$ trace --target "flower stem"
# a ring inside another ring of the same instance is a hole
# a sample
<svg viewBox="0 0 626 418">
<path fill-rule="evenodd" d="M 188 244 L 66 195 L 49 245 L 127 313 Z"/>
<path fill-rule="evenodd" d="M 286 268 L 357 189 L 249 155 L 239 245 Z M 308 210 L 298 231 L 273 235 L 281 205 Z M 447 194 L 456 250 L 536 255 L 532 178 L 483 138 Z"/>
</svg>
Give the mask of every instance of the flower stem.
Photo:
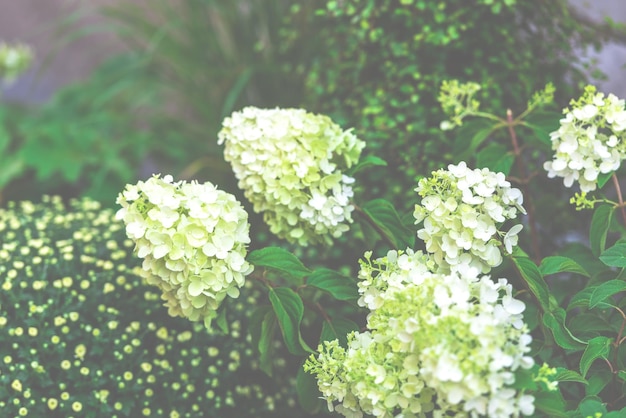
<svg viewBox="0 0 626 418">
<path fill-rule="evenodd" d="M 612 176 L 613 183 L 616 189 L 619 205 L 624 223 L 625 227 L 626 225 L 626 208 L 624 207 L 624 203 L 618 178 L 617 177 L 615 173 Z"/>
<path fill-rule="evenodd" d="M 527 207 L 528 220 L 531 236 L 531 244 L 535 263 L 540 264 L 541 256 L 535 213 L 535 209 L 532 201 L 530 198 L 531 195 L 528 186 L 529 175 L 528 175 L 525 164 L 522 160 L 522 153 L 514 127 L 515 123 L 514 123 L 512 111 L 507 108 L 507 124 L 514 152 L 515 160 L 521 179 L 520 186 L 527 201 L 526 207 Z"/>
</svg>

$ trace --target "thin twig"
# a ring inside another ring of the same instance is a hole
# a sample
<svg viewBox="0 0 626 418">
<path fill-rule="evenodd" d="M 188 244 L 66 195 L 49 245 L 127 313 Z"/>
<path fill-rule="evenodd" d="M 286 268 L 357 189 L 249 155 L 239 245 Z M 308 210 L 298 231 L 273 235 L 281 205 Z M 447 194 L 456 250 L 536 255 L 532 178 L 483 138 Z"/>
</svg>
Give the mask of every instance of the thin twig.
<svg viewBox="0 0 626 418">
<path fill-rule="evenodd" d="M 624 202 L 623 200 L 620 186 L 619 181 L 615 173 L 612 176 L 613 183 L 616 189 L 619 205 L 624 223 L 625 227 L 626 225 L 626 209 L 624 206 Z"/>
<path fill-rule="evenodd" d="M 525 197 L 527 197 L 527 205 L 526 203 L 529 224 L 531 235 L 531 240 L 535 264 L 539 264 L 541 257 L 537 227 L 533 203 L 530 197 L 531 195 L 528 186 L 529 177 L 522 159 L 522 153 L 514 127 L 514 121 L 511 109 L 507 109 L 507 124 L 514 151 L 515 163 L 517 166 L 521 177 L 520 186 Z"/>
</svg>

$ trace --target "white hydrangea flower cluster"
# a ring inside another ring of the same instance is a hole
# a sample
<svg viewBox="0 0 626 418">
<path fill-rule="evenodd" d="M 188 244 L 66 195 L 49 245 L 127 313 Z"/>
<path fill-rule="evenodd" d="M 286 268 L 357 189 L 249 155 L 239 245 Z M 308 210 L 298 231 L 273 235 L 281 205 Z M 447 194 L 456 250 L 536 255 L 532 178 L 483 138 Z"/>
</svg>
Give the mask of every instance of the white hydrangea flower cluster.
<svg viewBox="0 0 626 418">
<path fill-rule="evenodd" d="M 456 165 L 449 165 L 447 171 L 443 169 L 433 172 L 430 178 L 421 179 L 416 190 L 422 198 L 421 204 L 415 206 L 414 215 L 417 224 L 423 221 L 423 228 L 418 231 L 417 236 L 425 242 L 426 250 L 433 255 L 435 261 L 440 267 L 449 266 L 451 271 L 473 269 L 485 274 L 503 261 L 499 246 L 503 244 L 506 250 L 510 253 L 513 246 L 517 245 L 517 235 L 523 226 L 515 225 L 506 232 L 499 230 L 499 226 L 508 219 L 514 219 L 519 212 L 524 213 L 522 192 L 518 189 L 512 188 L 503 173 L 494 173 L 487 169 L 469 169 L 464 161 Z"/>
<path fill-rule="evenodd" d="M 16 77 L 30 66 L 32 59 L 32 51 L 29 46 L 22 44 L 11 45 L 0 42 L 0 78 L 9 83 Z"/>
<path fill-rule="evenodd" d="M 115 216 L 125 222 L 127 236 L 134 241 L 137 254 L 143 261 L 141 274 L 148 283 L 158 286 L 162 291 L 170 315 L 185 317 L 193 321 L 202 320 L 208 329 L 217 309 L 226 296 L 237 297 L 247 275 L 254 269 L 245 259 L 247 252 L 246 244 L 250 243 L 248 214 L 234 196 L 218 189 L 210 183 L 176 182 L 168 175 L 162 178 L 157 175 L 146 181 L 127 186 L 116 200 L 122 207 Z"/>
<path fill-rule="evenodd" d="M 510 417 L 534 414 L 534 397 L 512 388 L 515 379 L 514 372 L 519 368 L 529 369 L 535 363 L 528 355 L 531 336 L 522 320 L 523 302 L 513 298 L 511 285 L 504 278 L 495 282 L 488 276 L 473 275 L 471 271 L 444 273 L 434 271 L 435 264 L 422 252 L 403 252 L 390 251 L 386 257 L 361 263 L 359 304 L 371 309 L 367 324 L 369 331 L 348 335 L 348 348 L 342 348 L 337 341 L 327 342 L 319 348 L 320 354 L 311 356 L 305 365 L 306 370 L 316 375 L 319 388 L 330 407 L 348 417 L 362 417 L 364 413 L 379 417 L 418 417 L 430 412 L 435 416 L 466 416 Z"/>
<path fill-rule="evenodd" d="M 596 189 L 599 175 L 613 172 L 619 168 L 622 160 L 626 157 L 626 118 L 625 101 L 618 98 L 612 94 L 606 96 L 602 93 L 596 91 L 595 87 L 589 85 L 580 99 L 571 103 L 571 109 L 564 109 L 565 116 L 560 122 L 559 130 L 551 133 L 552 148 L 555 152 L 553 160 L 544 163 L 544 168 L 548 173 L 548 177 L 563 177 L 565 187 L 571 187 L 576 180 L 579 184 L 582 192 L 588 192 Z"/>
<path fill-rule="evenodd" d="M 291 242 L 304 246 L 310 243 L 332 243 L 331 237 L 338 237 L 349 229 L 348 224 L 352 222 L 351 213 L 355 208 L 349 203 L 353 194 L 352 185 L 354 179 L 342 173 L 356 163 L 365 144 L 350 131 L 344 131 L 327 116 L 311 114 L 301 109 L 261 109 L 247 106 L 224 120 L 222 130 L 218 133 L 219 144 L 225 143 L 225 158 L 232 166 L 240 187 L 251 202 L 255 211 L 264 213 L 264 219 L 274 234 Z"/>
</svg>

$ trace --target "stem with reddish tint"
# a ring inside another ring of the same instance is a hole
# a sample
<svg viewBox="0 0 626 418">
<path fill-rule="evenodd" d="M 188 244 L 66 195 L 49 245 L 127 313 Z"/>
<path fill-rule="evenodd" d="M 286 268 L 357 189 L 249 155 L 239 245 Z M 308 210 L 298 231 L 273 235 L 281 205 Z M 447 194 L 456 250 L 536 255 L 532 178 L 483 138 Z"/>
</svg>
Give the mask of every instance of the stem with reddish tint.
<svg viewBox="0 0 626 418">
<path fill-rule="evenodd" d="M 624 203 L 618 179 L 615 173 L 612 176 L 613 183 L 616 189 L 619 205 L 624 223 L 625 227 L 626 225 L 626 208 L 624 207 Z"/>
<path fill-rule="evenodd" d="M 522 180 L 520 184 L 523 194 L 526 199 L 525 205 L 527 209 L 528 219 L 531 235 L 531 242 L 535 264 L 540 264 L 541 256 L 535 213 L 535 209 L 531 199 L 531 195 L 528 186 L 528 179 L 529 177 L 522 159 L 522 154 L 514 127 L 514 121 L 511 109 L 507 109 L 507 124 L 513 147 L 513 150 L 518 171 Z"/>
</svg>

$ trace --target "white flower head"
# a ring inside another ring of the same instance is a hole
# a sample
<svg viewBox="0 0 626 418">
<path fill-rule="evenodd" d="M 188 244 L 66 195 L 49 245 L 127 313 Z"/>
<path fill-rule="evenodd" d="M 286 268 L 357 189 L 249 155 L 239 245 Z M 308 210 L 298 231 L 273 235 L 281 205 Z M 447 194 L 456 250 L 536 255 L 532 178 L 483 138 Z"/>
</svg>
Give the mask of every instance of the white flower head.
<svg viewBox="0 0 626 418">
<path fill-rule="evenodd" d="M 171 176 L 160 178 L 157 174 L 147 181 L 128 186 L 116 199 L 122 207 L 115 216 L 125 222 L 128 237 L 134 241 L 137 255 L 144 259 L 141 272 L 146 281 L 160 288 L 171 316 L 183 316 L 193 321 L 203 320 L 208 329 L 212 320 L 217 314 L 217 309 L 226 296 L 237 297 L 247 275 L 252 272 L 252 266 L 245 261 L 247 250 L 246 245 L 250 242 L 248 217 L 247 213 L 233 195 L 220 190 L 210 183 L 200 184 L 193 182 L 174 182 Z"/>
<path fill-rule="evenodd" d="M 224 157 L 231 164 L 239 185 L 252 204 L 255 211 L 264 213 L 264 219 L 274 234 L 291 242 L 306 245 L 310 243 L 332 243 L 332 238 L 340 236 L 349 229 L 348 224 L 352 222 L 351 214 L 354 208 L 351 204 L 353 178 L 342 173 L 357 162 L 365 143 L 357 139 L 351 131 L 344 131 L 328 117 L 309 113 L 301 109 L 261 109 L 253 107 L 248 107 L 234 113 L 223 121 L 223 129 L 218 133 L 219 144 L 225 144 Z"/>
<path fill-rule="evenodd" d="M 431 177 L 420 180 L 416 190 L 422 198 L 421 204 L 415 206 L 414 216 L 417 223 L 423 222 L 423 227 L 417 233 L 418 237 L 424 241 L 428 252 L 432 254 L 436 263 L 442 267 L 449 266 L 450 271 L 474 267 L 485 273 L 502 262 L 499 237 L 505 235 L 503 244 L 509 253 L 517 243 L 517 234 L 522 229 L 521 225 L 512 226 L 507 235 L 500 231 L 501 224 L 507 220 L 514 219 L 520 213 L 525 213 L 522 194 L 519 189 L 513 188 L 502 173 L 496 173 L 486 169 L 469 169 L 464 161 L 457 165 L 450 165 L 447 170 L 440 170 L 433 172 Z"/>
<path fill-rule="evenodd" d="M 530 368 L 534 364 L 527 354 L 530 350 L 531 336 L 522 321 L 523 302 L 513 299 L 511 286 L 505 279 L 493 280 L 470 271 L 445 273 L 439 271 L 430 258 L 422 253 L 408 250 L 404 252 L 391 252 L 385 257 L 372 261 L 367 259 L 361 263 L 359 290 L 361 294 L 360 304 L 372 309 L 367 321 L 368 331 L 349 334 L 347 349 L 339 346 L 337 340 L 325 343 L 305 364 L 305 370 L 316 375 L 319 389 L 331 408 L 347 417 L 360 417 L 367 413 L 376 417 L 409 416 L 472 416 L 513 417 L 532 414 L 534 399 L 511 387 L 515 382 L 514 372 L 520 368 Z"/>
<path fill-rule="evenodd" d="M 575 181 L 579 183 L 581 191 L 588 192 L 596 189 L 599 175 L 611 173 L 619 168 L 622 160 L 626 157 L 626 112 L 624 101 L 611 94 L 605 97 L 603 93 L 597 92 L 594 86 L 587 86 L 582 97 L 576 101 L 572 101 L 571 105 L 572 109 L 564 109 L 565 117 L 561 119 L 559 129 L 551 134 L 552 148 L 555 153 L 553 159 L 544 163 L 544 167 L 550 178 L 557 177 L 563 177 L 565 187 L 571 187 Z"/>
</svg>

